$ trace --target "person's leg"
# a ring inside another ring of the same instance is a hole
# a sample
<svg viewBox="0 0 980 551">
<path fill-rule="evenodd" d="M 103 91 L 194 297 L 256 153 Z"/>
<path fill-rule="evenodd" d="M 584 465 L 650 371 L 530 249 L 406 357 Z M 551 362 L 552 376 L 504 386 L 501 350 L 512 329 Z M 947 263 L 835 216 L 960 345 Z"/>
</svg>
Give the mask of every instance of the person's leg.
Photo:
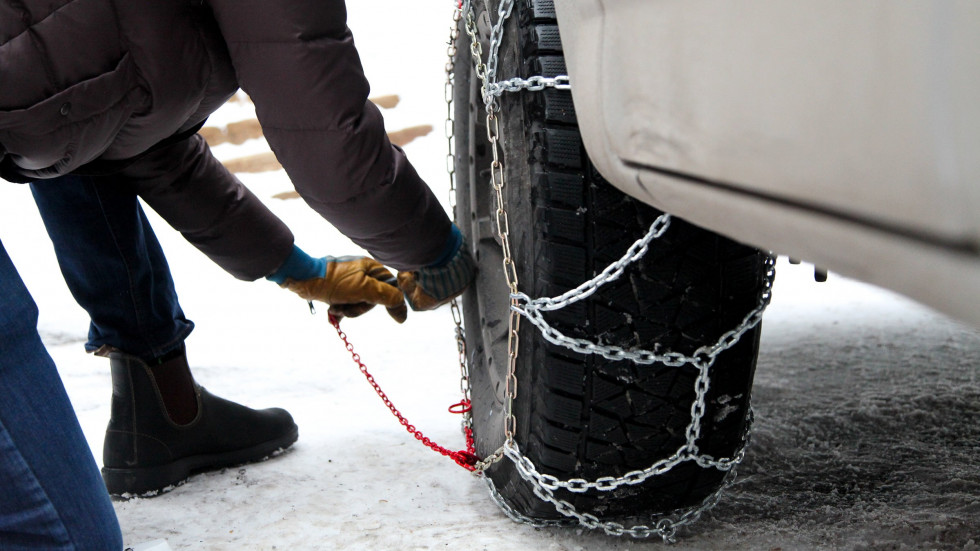
<svg viewBox="0 0 980 551">
<path fill-rule="evenodd" d="M 166 258 L 140 205 L 134 188 L 111 178 L 97 178 L 69 175 L 31 184 L 32 193 L 52 242 L 66 282 L 76 301 L 89 313 L 91 320 L 87 351 L 114 348 L 150 361 L 180 347 L 194 325 L 186 319 L 180 307 Z"/>
<path fill-rule="evenodd" d="M 193 381 L 189 370 L 162 368 L 165 360 L 183 354 L 183 341 L 194 327 L 181 310 L 167 260 L 138 200 L 134 188 L 114 178 L 98 178 L 70 175 L 31 184 L 32 192 L 57 256 L 65 280 L 76 302 L 88 312 L 91 320 L 86 350 L 106 355 L 114 349 L 135 356 L 153 367 L 170 414 L 179 422 L 188 423 L 197 413 Z"/>
<path fill-rule="evenodd" d="M 118 522 L 96 465 L 53 362 L 44 348 L 36 329 L 37 308 L 0 242 L 0 549 L 12 551 L 43 549 L 60 550 L 100 550 L 122 549 L 122 538 Z"/>
<path fill-rule="evenodd" d="M 109 355 L 113 384 L 111 416 L 103 449 L 103 476 L 110 494 L 146 494 L 178 484 L 195 471 L 260 460 L 297 440 L 297 428 L 288 412 L 275 408 L 258 411 L 215 397 L 196 384 L 190 371 L 183 341 L 194 325 L 185 318 L 179 304 L 167 261 L 138 201 L 134 186 L 122 176 L 82 177 L 71 175 L 32 184 L 35 200 L 54 246 L 65 279 L 76 300 L 91 315 L 90 338 L 85 348 Z"/>
</svg>

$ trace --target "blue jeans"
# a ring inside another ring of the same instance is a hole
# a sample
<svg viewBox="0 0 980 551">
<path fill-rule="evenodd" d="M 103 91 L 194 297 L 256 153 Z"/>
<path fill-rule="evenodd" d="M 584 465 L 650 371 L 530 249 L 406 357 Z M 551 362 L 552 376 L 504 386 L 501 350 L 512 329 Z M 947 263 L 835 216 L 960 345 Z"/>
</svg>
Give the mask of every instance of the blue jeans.
<svg viewBox="0 0 980 551">
<path fill-rule="evenodd" d="M 45 550 L 101 550 L 123 549 L 120 528 L 99 471 L 53 362 L 43 346 L 37 331 L 37 307 L 0 242 L 0 551 Z"/>
<path fill-rule="evenodd" d="M 195 325 L 184 316 L 180 307 L 167 261 L 138 201 L 135 188 L 125 178 L 109 176 L 95 177 L 68 175 L 54 179 L 36 182 L 31 187 L 36 203 L 54 247 L 65 280 L 76 301 L 88 312 L 91 321 L 86 349 L 92 352 L 104 347 L 112 347 L 149 361 L 180 347 Z"/>
</svg>

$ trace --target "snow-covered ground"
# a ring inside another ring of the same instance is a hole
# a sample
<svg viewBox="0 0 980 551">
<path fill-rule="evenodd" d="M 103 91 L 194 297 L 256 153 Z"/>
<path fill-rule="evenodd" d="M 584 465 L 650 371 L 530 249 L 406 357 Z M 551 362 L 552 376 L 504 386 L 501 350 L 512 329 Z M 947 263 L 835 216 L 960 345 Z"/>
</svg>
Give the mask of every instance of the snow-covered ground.
<svg viewBox="0 0 980 551">
<path fill-rule="evenodd" d="M 735 488 L 695 528 L 684 532 L 676 549 L 837 549 L 980 549 L 980 333 L 890 293 L 832 275 L 829 283 L 816 285 L 805 267 L 779 263 L 773 304 L 766 316 L 754 395 L 757 419 L 753 442 Z M 175 549 L 540 549 L 557 550 L 646 548 L 661 542 L 617 539 L 573 529 L 538 530 L 510 522 L 491 502 L 482 482 L 418 444 L 394 420 L 363 379 L 322 313 L 311 317 L 305 303 L 268 282 L 242 283 L 227 275 L 154 218 L 172 267 L 184 310 L 198 325 L 187 344 L 195 377 L 212 392 L 254 407 L 283 406 L 295 416 L 302 436 L 290 452 L 261 464 L 199 475 L 164 496 L 115 503 L 127 545 L 163 538 Z M 350 20 L 374 94 L 400 94 L 401 105 L 384 113 L 390 130 L 429 123 L 437 130 L 404 148 L 440 197 L 446 196 L 443 73 L 451 7 L 447 2 L 349 1 Z M 0 185 L 0 236 L 41 308 L 41 332 L 60 369 L 90 444 L 99 459 L 110 394 L 107 360 L 83 354 L 88 319 L 68 294 L 26 186 Z M 458 399 L 458 370 L 450 313 L 444 310 L 411 316 L 399 327 L 380 312 L 344 322 L 344 329 L 391 398 L 420 429 L 451 448 L 463 447 L 457 419 L 445 410 Z M 241 177 L 295 231 L 299 245 L 314 254 L 350 254 L 359 250 L 300 201 L 271 198 L 291 187 L 282 171 Z M 219 157 L 230 158 L 262 150 L 262 141 L 216 148 Z M 221 124 L 247 116 L 248 107 L 227 107 L 212 119 Z"/>
</svg>

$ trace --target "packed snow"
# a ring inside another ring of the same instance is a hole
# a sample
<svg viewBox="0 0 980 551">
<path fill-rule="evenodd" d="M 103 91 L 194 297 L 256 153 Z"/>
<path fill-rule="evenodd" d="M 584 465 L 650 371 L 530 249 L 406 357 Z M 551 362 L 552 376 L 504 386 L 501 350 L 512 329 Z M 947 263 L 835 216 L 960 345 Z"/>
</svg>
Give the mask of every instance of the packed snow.
<svg viewBox="0 0 980 551">
<path fill-rule="evenodd" d="M 681 532 L 677 549 L 980 549 L 980 333 L 889 292 L 831 275 L 829 283 L 813 284 L 811 270 L 780 261 L 772 306 L 766 314 L 754 394 L 757 421 L 751 446 L 735 487 L 698 524 Z M 127 545 L 165 538 L 173 549 L 539 549 L 559 551 L 645 548 L 663 545 L 659 540 L 619 539 L 575 528 L 537 529 L 514 523 L 494 506 L 482 482 L 424 447 L 402 429 L 367 384 L 322 313 L 311 315 L 304 301 L 268 282 L 243 283 L 224 273 L 157 218 L 152 218 L 171 263 L 183 309 L 198 326 L 187 342 L 189 359 L 198 381 L 215 394 L 256 407 L 285 406 L 300 426 L 300 439 L 290 450 L 263 463 L 198 475 L 164 495 L 114 502 Z M 439 197 L 447 197 L 444 68 L 451 13 L 449 2 L 349 1 L 350 20 L 374 94 L 399 94 L 401 103 L 384 112 L 389 130 L 428 124 L 438 130 L 404 147 Z M 111 389 L 107 361 L 83 353 L 88 318 L 69 295 L 26 186 L 0 184 L 0 237 L 40 306 L 42 335 L 58 366 L 96 458 L 100 460 Z M 459 400 L 459 372 L 450 311 L 414 314 L 400 327 L 379 311 L 343 323 L 343 329 L 393 401 L 425 434 L 455 450 L 464 447 L 458 421 L 446 408 Z M 240 176 L 294 231 L 299 245 L 314 254 L 353 254 L 360 250 L 300 201 L 272 198 L 292 188 L 282 170 Z M 262 139 L 214 149 L 223 160 L 266 150 Z M 219 125 L 252 116 L 247 104 L 231 104 L 210 121 Z"/>
</svg>

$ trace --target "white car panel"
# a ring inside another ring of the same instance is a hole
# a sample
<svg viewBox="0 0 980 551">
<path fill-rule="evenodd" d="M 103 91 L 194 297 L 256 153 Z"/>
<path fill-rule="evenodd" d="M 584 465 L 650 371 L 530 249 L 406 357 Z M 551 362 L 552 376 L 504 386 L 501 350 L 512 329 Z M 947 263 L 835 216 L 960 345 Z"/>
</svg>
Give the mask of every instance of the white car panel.
<svg viewBox="0 0 980 551">
<path fill-rule="evenodd" d="M 601 172 L 625 192 L 716 231 L 777 252 L 799 256 L 845 274 L 895 289 L 980 325 L 980 287 L 980 2 L 969 0 L 898 1 L 808 0 L 555 0 L 577 114 L 587 150 Z M 938 288 L 933 283 L 956 279 Z"/>
</svg>

